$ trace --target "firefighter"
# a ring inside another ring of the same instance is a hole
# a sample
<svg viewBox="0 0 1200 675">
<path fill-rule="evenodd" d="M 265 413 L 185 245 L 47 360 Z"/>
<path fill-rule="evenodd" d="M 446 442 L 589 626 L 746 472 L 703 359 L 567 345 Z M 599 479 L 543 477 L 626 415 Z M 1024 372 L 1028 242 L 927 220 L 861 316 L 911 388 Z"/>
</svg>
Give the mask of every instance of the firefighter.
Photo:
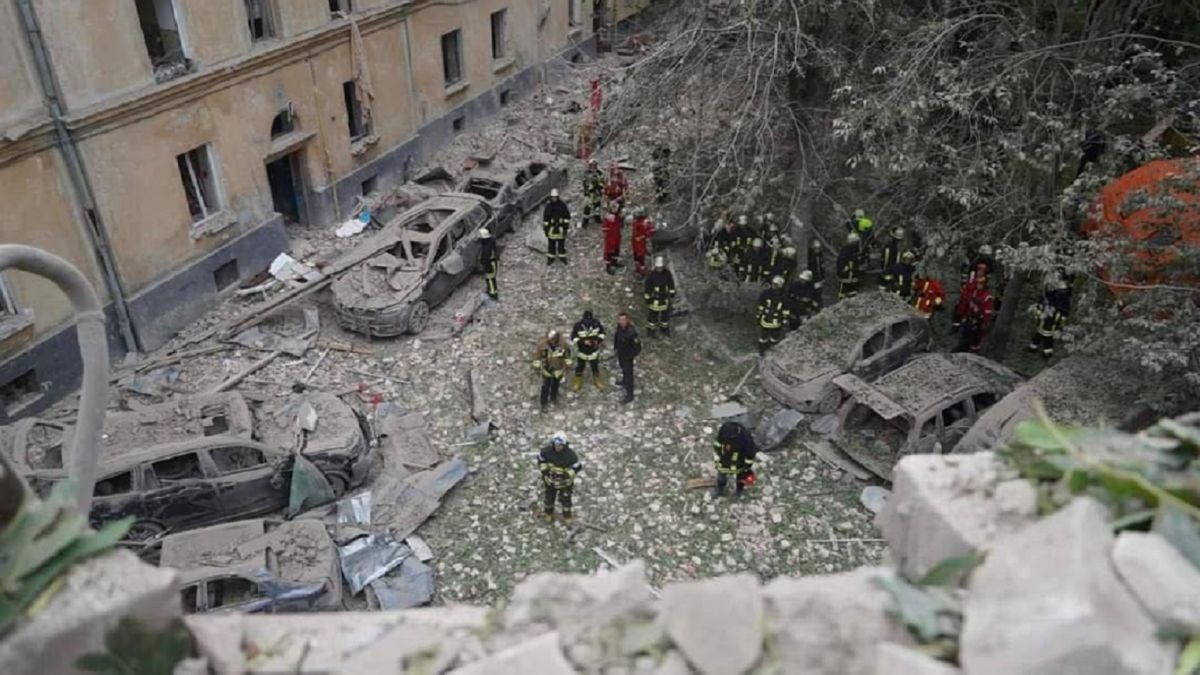
<svg viewBox="0 0 1200 675">
<path fill-rule="evenodd" d="M 635 271 L 638 277 L 643 277 L 646 273 L 646 257 L 649 245 L 654 233 L 654 222 L 647 216 L 645 207 L 639 207 L 635 212 L 635 216 L 632 222 L 631 231 L 631 244 L 632 254 L 635 261 Z"/>
<path fill-rule="evenodd" d="M 894 293 L 907 302 L 911 300 L 913 292 L 913 282 L 915 274 L 915 267 L 914 263 L 916 256 L 912 250 L 905 250 L 900 256 L 899 260 L 892 263 L 887 270 L 888 283 L 886 287 L 881 286 L 881 290 L 885 290 Z"/>
<path fill-rule="evenodd" d="M 881 274 L 878 285 L 879 290 L 890 291 L 895 289 L 893 266 L 901 261 L 901 255 L 904 250 L 905 229 L 898 226 L 891 229 L 889 240 L 884 246 L 881 252 Z"/>
<path fill-rule="evenodd" d="M 603 390 L 603 383 L 599 368 L 599 357 L 606 335 L 603 325 L 595 318 L 592 310 L 586 310 L 583 314 L 581 320 L 574 325 L 570 339 L 575 351 L 576 363 L 573 384 L 573 390 L 578 393 L 582 387 L 584 370 L 590 364 L 593 383 L 597 390 Z"/>
<path fill-rule="evenodd" d="M 719 226 L 713 237 L 708 252 L 707 258 L 709 266 L 715 269 L 720 269 L 733 261 L 732 255 L 739 235 L 736 223 L 731 220 L 718 219 Z"/>
<path fill-rule="evenodd" d="M 719 427 L 716 439 L 713 443 L 717 473 L 716 484 L 711 493 L 714 499 L 722 496 L 731 476 L 735 481 L 734 497 L 740 497 L 745 487 L 752 485 L 757 481 L 753 468 L 758 449 L 752 435 L 746 427 L 736 421 L 726 421 Z"/>
<path fill-rule="evenodd" d="M 861 240 L 860 236 L 855 232 L 851 232 L 847 235 L 845 244 L 838 253 L 836 264 L 839 279 L 838 300 L 857 295 L 859 279 L 859 256 Z"/>
<path fill-rule="evenodd" d="M 648 311 L 647 328 L 649 336 L 654 337 L 659 330 L 666 337 L 670 336 L 669 318 L 671 305 L 676 294 L 676 288 L 673 274 L 666 268 L 663 256 L 656 256 L 654 260 L 654 270 L 646 277 L 644 285 L 644 298 Z"/>
<path fill-rule="evenodd" d="M 916 275 L 913 282 L 913 306 L 925 319 L 929 320 L 935 311 L 940 311 L 943 307 L 946 295 L 945 290 L 941 282 L 936 279 L 926 275 Z"/>
<path fill-rule="evenodd" d="M 567 261 L 565 243 L 571 216 L 567 206 L 560 197 L 557 189 L 552 189 L 543 211 L 543 229 L 548 241 L 547 264 L 551 265 L 557 260 L 566 265 Z"/>
<path fill-rule="evenodd" d="M 820 292 L 823 288 L 825 274 L 824 259 L 824 250 L 819 239 L 814 235 L 809 246 L 806 269 L 812 272 L 814 287 Z"/>
<path fill-rule="evenodd" d="M 752 241 L 755 237 L 754 231 L 749 224 L 749 219 L 747 215 L 742 214 L 737 217 L 736 237 L 730 258 L 730 262 L 736 267 L 741 265 L 743 259 L 747 254 Z"/>
<path fill-rule="evenodd" d="M 960 270 L 960 288 L 973 280 L 975 276 L 981 273 L 998 279 L 1000 270 L 991 246 L 984 244 L 978 248 L 977 254 L 968 260 L 964 260 Z"/>
<path fill-rule="evenodd" d="M 741 277 L 744 282 L 753 283 L 761 283 L 764 279 L 770 264 L 770 255 L 761 238 L 755 238 L 751 241 L 750 250 L 742 257 Z"/>
<path fill-rule="evenodd" d="M 858 242 L 859 268 L 865 267 L 867 253 L 873 242 L 874 234 L 873 221 L 866 217 L 863 209 L 859 208 L 854 211 L 852 216 L 847 223 L 847 230 L 848 234 L 856 234 L 860 240 Z"/>
<path fill-rule="evenodd" d="M 542 448 L 538 456 L 538 466 L 543 487 L 543 518 L 553 521 L 556 501 L 562 508 L 563 521 L 570 522 L 573 517 L 573 491 L 578 472 L 582 470 L 582 465 L 575 451 L 569 446 L 565 433 L 561 432 L 555 433 L 550 444 Z"/>
<path fill-rule="evenodd" d="M 782 277 L 774 277 L 771 281 L 771 285 L 760 294 L 757 306 L 757 316 L 760 328 L 759 353 L 764 354 L 779 341 L 789 321 L 790 314 L 788 298 Z"/>
<path fill-rule="evenodd" d="M 635 383 L 634 368 L 635 358 L 640 354 L 641 344 L 637 329 L 626 312 L 620 312 L 617 319 L 617 329 L 614 336 L 614 348 L 622 374 L 617 384 L 624 388 L 625 394 L 621 402 L 626 405 L 634 400 L 634 387 Z"/>
<path fill-rule="evenodd" d="M 610 202 L 608 206 L 608 211 L 605 215 L 602 222 L 604 242 L 603 254 L 606 273 L 613 274 L 619 263 L 619 252 L 621 241 L 621 234 L 622 224 L 620 210 L 617 204 Z"/>
<path fill-rule="evenodd" d="M 790 312 L 789 321 L 789 327 L 793 329 L 798 328 L 806 318 L 818 312 L 821 308 L 821 296 L 814 283 L 811 270 L 805 270 L 798 275 L 788 288 L 788 296 Z"/>
<path fill-rule="evenodd" d="M 557 403 L 559 386 L 566 374 L 568 360 L 570 356 L 570 348 L 556 330 L 550 330 L 547 335 L 539 344 L 535 352 L 533 366 L 541 374 L 540 406 L 543 412 L 549 403 Z"/>
<path fill-rule="evenodd" d="M 1040 352 L 1046 359 L 1053 356 L 1055 342 L 1059 335 L 1063 324 L 1070 311 L 1071 299 L 1071 289 L 1061 278 L 1054 278 L 1047 285 L 1038 304 L 1030 308 L 1035 321 L 1035 331 L 1028 347 L 1030 352 Z"/>
<path fill-rule="evenodd" d="M 603 172 L 599 169 L 597 160 L 593 158 L 588 160 L 588 165 L 583 180 L 583 193 L 585 197 L 585 205 L 581 227 L 585 227 L 593 222 L 598 222 L 601 217 L 601 204 L 604 194 L 605 182 Z"/>
<path fill-rule="evenodd" d="M 481 228 L 478 233 L 480 244 L 480 262 L 486 282 L 488 296 L 493 300 L 498 300 L 498 287 L 497 283 L 499 254 L 496 242 L 487 228 Z"/>
<path fill-rule="evenodd" d="M 652 151 L 651 170 L 655 187 L 656 202 L 661 204 L 669 198 L 670 162 L 671 152 L 670 148 L 659 145 Z"/>
<path fill-rule="evenodd" d="M 615 161 L 610 163 L 608 181 L 605 188 L 605 195 L 610 206 L 615 205 L 618 213 L 624 210 L 625 202 L 625 195 L 628 187 L 627 180 L 623 171 Z"/>
<path fill-rule="evenodd" d="M 795 276 L 797 265 L 795 248 L 789 245 L 781 247 L 778 254 L 773 261 L 767 273 L 772 277 L 776 276 L 780 276 L 784 278 L 786 283 L 790 283 Z"/>
<path fill-rule="evenodd" d="M 960 273 L 961 282 L 959 298 L 955 306 L 951 327 L 952 331 L 958 331 L 961 327 L 962 321 L 971 298 L 974 294 L 981 279 L 989 279 L 993 277 L 996 264 L 993 260 L 989 258 L 990 248 L 985 245 L 980 248 L 980 253 L 970 264 L 970 271 L 964 271 Z"/>
<path fill-rule="evenodd" d="M 971 292 L 965 299 L 965 303 L 960 298 L 961 312 L 961 323 L 958 343 L 953 351 L 978 353 L 994 319 L 995 309 L 995 301 L 988 287 L 988 276 L 982 275 L 976 277 L 971 284 Z"/>
</svg>

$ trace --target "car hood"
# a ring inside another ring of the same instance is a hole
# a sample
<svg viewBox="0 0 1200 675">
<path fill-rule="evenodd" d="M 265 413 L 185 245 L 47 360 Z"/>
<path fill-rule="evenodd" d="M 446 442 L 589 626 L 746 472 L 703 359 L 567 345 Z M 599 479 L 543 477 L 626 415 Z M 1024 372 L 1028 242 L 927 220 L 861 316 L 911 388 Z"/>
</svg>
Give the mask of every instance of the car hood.
<svg viewBox="0 0 1200 675">
<path fill-rule="evenodd" d="M 344 307 L 359 309 L 380 309 L 411 301 L 419 292 L 422 286 L 423 274 L 417 270 L 392 267 L 384 256 L 377 256 L 353 268 L 334 281 L 332 287 L 335 301 Z"/>
<path fill-rule="evenodd" d="M 777 380 L 789 388 L 802 388 L 809 385 L 818 385 L 822 387 L 833 377 L 844 372 L 844 367 L 830 359 L 812 355 L 794 355 L 772 353 L 766 359 L 763 366 L 764 374 Z"/>
</svg>

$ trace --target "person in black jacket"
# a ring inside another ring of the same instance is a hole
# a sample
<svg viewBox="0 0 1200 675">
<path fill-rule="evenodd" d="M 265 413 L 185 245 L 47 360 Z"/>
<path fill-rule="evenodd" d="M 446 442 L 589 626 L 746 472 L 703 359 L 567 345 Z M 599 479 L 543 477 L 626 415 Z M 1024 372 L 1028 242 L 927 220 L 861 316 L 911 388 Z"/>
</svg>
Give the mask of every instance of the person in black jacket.
<svg viewBox="0 0 1200 675">
<path fill-rule="evenodd" d="M 487 295 L 493 300 L 498 300 L 498 287 L 497 283 L 499 255 L 495 240 L 487 228 L 481 228 L 478 233 L 480 244 L 480 263 L 487 285 Z"/>
<path fill-rule="evenodd" d="M 573 518 L 573 490 L 577 473 L 583 468 L 577 455 L 567 442 L 566 435 L 560 431 L 553 436 L 551 443 L 540 451 L 538 458 L 538 466 L 543 487 L 544 506 L 543 515 L 549 520 L 553 519 L 556 502 L 561 505 L 564 520 L 569 521 Z"/>
<path fill-rule="evenodd" d="M 599 390 L 603 390 L 603 383 L 599 368 L 599 357 L 606 335 L 604 327 L 594 316 L 592 310 L 586 310 L 583 314 L 581 320 L 575 323 L 570 337 L 575 350 L 576 364 L 573 385 L 574 391 L 578 393 L 582 387 L 584 371 L 590 364 L 593 384 Z"/>
<path fill-rule="evenodd" d="M 557 260 L 566 265 L 567 261 L 565 243 L 571 217 L 569 209 L 560 197 L 557 189 L 552 189 L 543 211 L 543 229 L 548 241 L 547 265 L 551 265 Z"/>
<path fill-rule="evenodd" d="M 622 379 L 617 383 L 624 387 L 625 395 L 621 402 L 625 404 L 634 401 L 634 360 L 641 352 L 641 344 L 637 329 L 626 313 L 622 312 L 617 317 L 617 328 L 614 338 L 614 347 L 622 374 Z"/>
<path fill-rule="evenodd" d="M 644 298 L 648 312 L 647 323 L 649 336 L 653 337 L 660 329 L 664 336 L 670 337 L 669 317 L 671 305 L 676 295 L 675 281 L 672 272 L 665 267 L 665 260 L 663 256 L 656 256 L 654 260 L 653 269 L 644 281 Z"/>
<path fill-rule="evenodd" d="M 735 496 L 740 496 L 746 486 L 755 484 L 755 476 L 753 468 L 757 452 L 757 447 L 751 434 L 747 428 L 736 421 L 725 421 L 718 430 L 717 437 L 713 444 L 717 471 L 717 481 L 711 496 L 716 498 L 722 495 L 731 476 L 735 478 Z"/>
</svg>

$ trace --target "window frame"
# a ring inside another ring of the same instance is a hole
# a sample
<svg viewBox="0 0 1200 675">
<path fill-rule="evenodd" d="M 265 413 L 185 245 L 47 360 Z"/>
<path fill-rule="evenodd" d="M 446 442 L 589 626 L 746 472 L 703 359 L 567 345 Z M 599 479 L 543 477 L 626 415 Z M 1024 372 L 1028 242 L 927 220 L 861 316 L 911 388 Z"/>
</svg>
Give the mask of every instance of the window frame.
<svg viewBox="0 0 1200 675">
<path fill-rule="evenodd" d="M 581 9 L 582 11 L 581 0 L 567 0 L 568 8 L 568 25 L 573 28 L 582 25 Z"/>
<path fill-rule="evenodd" d="M 271 41 L 279 38 L 279 16 L 275 0 L 242 0 L 246 15 L 246 23 L 252 44 Z M 251 11 L 253 5 L 257 5 L 261 14 L 263 25 L 263 31 L 261 36 L 256 36 L 254 28 L 254 18 Z"/>
<path fill-rule="evenodd" d="M 209 457 L 219 476 L 227 476 L 271 466 L 272 462 L 269 456 L 260 449 L 247 445 L 224 445 L 208 450 Z M 255 453 L 262 459 L 261 463 L 237 468 L 226 468 L 217 454 L 224 451 L 247 451 Z"/>
<path fill-rule="evenodd" d="M 362 107 L 358 97 L 358 82 L 352 79 L 342 83 L 343 96 L 347 119 L 347 129 L 350 142 L 354 144 L 370 136 L 372 132 L 370 124 L 363 114 Z"/>
<path fill-rule="evenodd" d="M 195 480 L 202 480 L 208 477 L 201 451 L 197 450 L 190 450 L 145 462 L 146 468 L 161 486 L 165 486 Z M 196 467 L 199 471 L 199 477 L 167 478 L 160 474 L 157 468 L 158 464 L 181 459 L 189 455 L 195 459 Z"/>
<path fill-rule="evenodd" d="M 22 309 L 19 304 L 8 280 L 6 272 L 0 271 L 0 320 L 11 317 L 18 317 L 22 316 Z"/>
<path fill-rule="evenodd" d="M 457 28 L 440 35 L 440 41 L 443 71 L 443 83 L 446 90 L 460 85 L 466 81 L 463 57 L 463 49 L 462 28 Z M 450 62 L 447 58 L 448 53 L 447 44 L 447 38 L 452 38 L 454 46 L 454 61 L 455 77 L 451 79 Z"/>
<path fill-rule="evenodd" d="M 223 211 L 223 197 L 215 153 L 211 143 L 206 143 L 176 155 L 177 166 L 183 186 L 188 210 L 194 228 Z M 193 155 L 200 157 L 207 166 L 207 177 L 198 175 L 200 167 L 194 166 Z M 200 208 L 200 215 L 193 213 L 189 196 L 189 185 Z"/>
<path fill-rule="evenodd" d="M 348 15 L 353 13 L 353 0 L 329 0 L 331 18 L 336 19 L 338 18 L 338 14 Z"/>
<path fill-rule="evenodd" d="M 491 39 L 492 61 L 501 61 L 508 58 L 507 25 L 507 8 L 502 8 L 490 14 Z"/>
</svg>

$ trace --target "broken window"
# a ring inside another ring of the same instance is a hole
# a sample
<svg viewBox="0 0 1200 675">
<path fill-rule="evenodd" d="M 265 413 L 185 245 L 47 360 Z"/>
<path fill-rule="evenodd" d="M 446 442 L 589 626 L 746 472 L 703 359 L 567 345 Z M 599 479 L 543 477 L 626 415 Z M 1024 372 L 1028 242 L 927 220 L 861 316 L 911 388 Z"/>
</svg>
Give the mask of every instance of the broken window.
<svg viewBox="0 0 1200 675">
<path fill-rule="evenodd" d="M 956 422 L 969 418 L 969 413 L 967 406 L 967 399 L 953 403 L 942 411 L 943 428 L 947 429 Z"/>
<path fill-rule="evenodd" d="M 193 584 L 182 589 L 181 594 L 183 613 L 196 613 L 200 608 L 198 604 L 198 584 Z"/>
<path fill-rule="evenodd" d="M 186 61 L 180 31 L 176 21 L 174 8 L 172 0 L 136 0 L 136 8 L 147 52 L 157 81 L 161 82 L 187 72 Z"/>
<path fill-rule="evenodd" d="M 352 12 L 352 0 L 329 0 L 329 5 L 330 13 L 333 18 L 338 18 L 339 14 L 348 14 Z"/>
<path fill-rule="evenodd" d="M 995 404 L 997 400 L 996 394 L 989 392 L 981 392 L 972 396 L 972 401 L 977 415 L 981 413 L 988 408 Z"/>
<path fill-rule="evenodd" d="M 41 397 L 42 393 L 41 387 L 37 376 L 36 369 L 31 369 L 11 379 L 0 387 L 0 402 L 3 406 L 7 415 L 13 416 L 28 405 Z"/>
<path fill-rule="evenodd" d="M 504 9 L 494 12 L 490 15 L 491 25 L 491 35 L 492 57 L 495 61 L 503 58 L 507 55 L 506 34 L 506 18 L 507 10 Z"/>
<path fill-rule="evenodd" d="M 132 471 L 127 471 L 118 474 L 106 477 L 97 481 L 94 488 L 94 497 L 104 497 L 128 493 L 132 491 L 133 487 L 132 476 Z"/>
<path fill-rule="evenodd" d="M 295 130 L 295 121 L 294 116 L 290 108 L 280 111 L 273 120 L 270 133 L 272 139 L 288 134 Z"/>
<path fill-rule="evenodd" d="M 360 193 L 363 197 L 367 197 L 377 189 L 377 176 L 372 176 L 361 182 L 360 189 Z"/>
<path fill-rule="evenodd" d="M 203 221 L 220 210 L 216 178 L 213 169 L 211 145 L 207 144 L 177 156 L 177 162 L 189 209 L 194 223 Z"/>
<path fill-rule="evenodd" d="M 160 481 L 178 481 L 204 478 L 198 455 L 195 451 L 185 454 L 152 463 L 151 467 L 153 472 Z"/>
<path fill-rule="evenodd" d="M 253 42 L 257 42 L 272 39 L 277 36 L 276 25 L 276 14 L 273 0 L 244 0 L 250 34 Z"/>
<path fill-rule="evenodd" d="M 871 336 L 864 344 L 862 350 L 862 359 L 869 359 L 883 349 L 885 341 L 885 332 L 881 331 Z"/>
<path fill-rule="evenodd" d="M 248 579 L 240 577 L 230 577 L 212 580 L 207 583 L 207 609 L 211 610 L 225 606 L 239 604 L 255 599 L 258 593 L 256 584 Z"/>
<path fill-rule="evenodd" d="M 891 328 L 891 339 L 893 343 L 898 342 L 908 337 L 911 331 L 911 327 L 908 321 L 906 320 L 894 324 Z"/>
<path fill-rule="evenodd" d="M 899 416 L 889 419 L 884 418 L 867 405 L 859 403 L 854 406 L 846 418 L 845 427 L 860 430 L 862 439 L 867 442 L 867 447 L 882 446 L 888 451 L 895 453 L 900 451 L 907 439 L 909 431 L 909 419 L 904 416 Z"/>
<path fill-rule="evenodd" d="M 0 273 L 0 319 L 10 316 L 16 316 L 20 314 L 20 310 L 15 301 L 12 293 L 3 273 Z"/>
<path fill-rule="evenodd" d="M 937 436 L 938 432 L 937 425 L 937 416 L 935 415 L 925 421 L 921 428 L 920 434 L 920 438 L 924 439 L 925 438 Z"/>
<path fill-rule="evenodd" d="M 222 414 L 218 414 L 207 417 L 202 420 L 202 428 L 204 436 L 214 436 L 223 434 L 229 431 L 230 428 L 228 418 Z"/>
<path fill-rule="evenodd" d="M 214 272 L 214 284 L 218 292 L 222 291 L 238 282 L 240 277 L 237 259 L 233 259 L 228 262 L 221 265 Z"/>
<path fill-rule="evenodd" d="M 354 142 L 367 136 L 371 133 L 370 126 L 365 119 L 358 96 L 357 86 L 354 80 L 343 83 L 344 102 L 346 110 L 350 140 Z"/>
<path fill-rule="evenodd" d="M 463 78 L 462 65 L 462 57 L 461 30 L 457 29 L 441 36 L 441 45 L 445 86 L 449 87 L 460 82 Z"/>
<path fill-rule="evenodd" d="M 214 449 L 209 453 L 221 474 L 240 471 L 266 465 L 267 461 L 265 455 L 258 449 L 247 447 L 234 446 Z"/>
<path fill-rule="evenodd" d="M 485 179 L 471 179 L 468 183 L 466 192 L 477 195 L 489 200 L 494 199 L 499 193 L 501 186 L 498 182 Z"/>
<path fill-rule="evenodd" d="M 504 90 L 499 93 L 499 104 L 502 106 L 507 106 L 511 99 L 511 90 Z"/>
<path fill-rule="evenodd" d="M 433 259 L 435 263 L 441 260 L 449 253 L 451 246 L 451 236 L 445 236 L 440 241 L 435 255 Z"/>
</svg>

